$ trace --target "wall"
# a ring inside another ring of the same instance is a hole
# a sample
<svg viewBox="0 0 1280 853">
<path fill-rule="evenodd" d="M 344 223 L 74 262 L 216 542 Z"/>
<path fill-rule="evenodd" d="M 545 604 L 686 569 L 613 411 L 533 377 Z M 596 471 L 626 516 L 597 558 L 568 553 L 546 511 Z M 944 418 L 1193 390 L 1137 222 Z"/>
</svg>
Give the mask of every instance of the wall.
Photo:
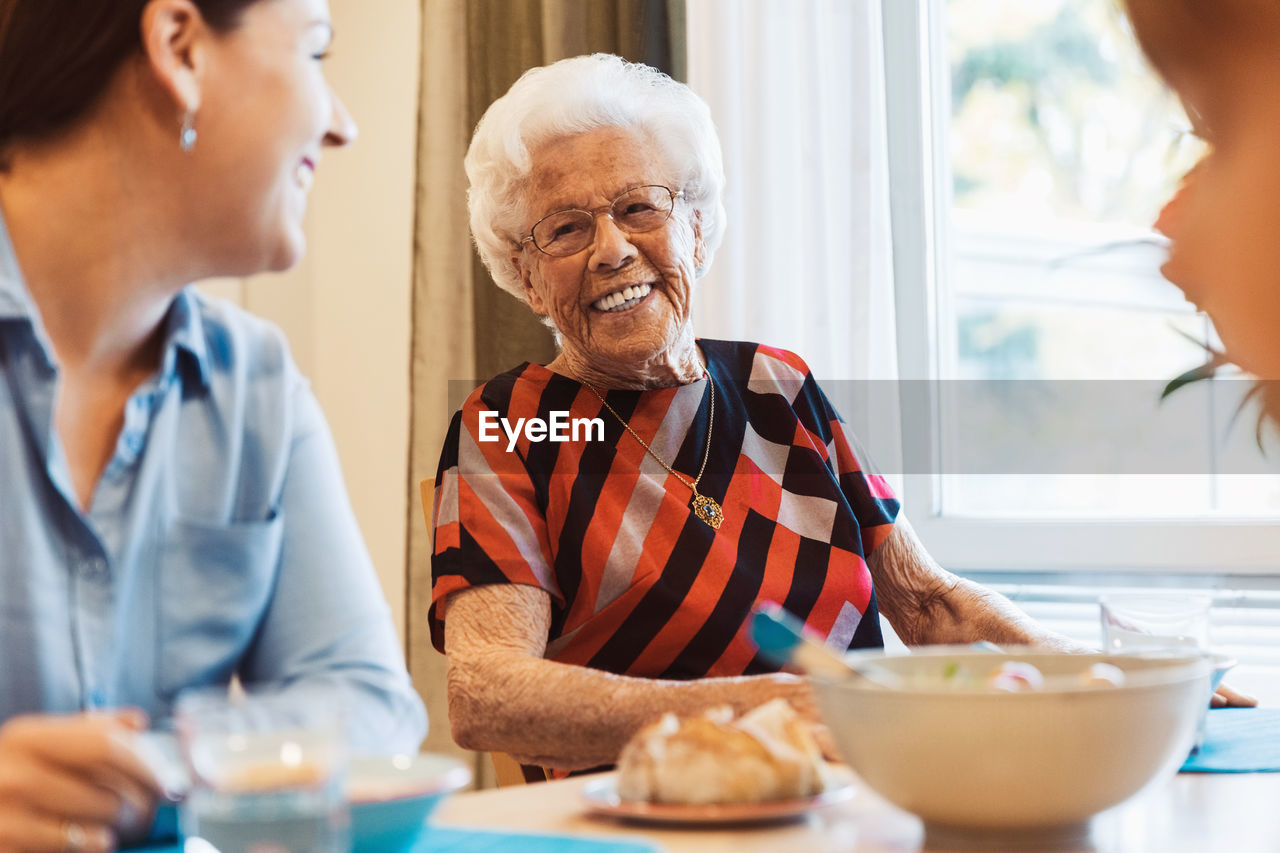
<svg viewBox="0 0 1280 853">
<path fill-rule="evenodd" d="M 207 291 L 232 299 L 284 328 L 303 373 L 310 378 L 333 431 L 345 474 L 348 491 L 403 640 L 405 609 L 406 520 L 411 508 L 408 503 L 409 363 L 421 14 L 417 0 L 330 0 L 336 36 L 326 70 L 331 83 L 355 117 L 360 127 L 358 142 L 348 149 L 327 152 L 319 168 L 306 223 L 309 247 L 305 260 L 290 273 L 202 285 Z"/>
</svg>

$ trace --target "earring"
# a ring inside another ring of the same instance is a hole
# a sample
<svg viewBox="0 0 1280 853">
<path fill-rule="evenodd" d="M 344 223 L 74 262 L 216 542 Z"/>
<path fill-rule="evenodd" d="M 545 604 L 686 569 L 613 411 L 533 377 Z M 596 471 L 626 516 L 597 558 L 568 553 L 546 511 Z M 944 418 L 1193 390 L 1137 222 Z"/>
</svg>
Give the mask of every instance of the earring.
<svg viewBox="0 0 1280 853">
<path fill-rule="evenodd" d="M 189 153 L 193 150 L 197 140 L 197 132 L 194 126 L 195 114 L 195 110 L 187 110 L 184 114 L 180 130 L 179 141 L 180 150 L 185 153 Z"/>
</svg>

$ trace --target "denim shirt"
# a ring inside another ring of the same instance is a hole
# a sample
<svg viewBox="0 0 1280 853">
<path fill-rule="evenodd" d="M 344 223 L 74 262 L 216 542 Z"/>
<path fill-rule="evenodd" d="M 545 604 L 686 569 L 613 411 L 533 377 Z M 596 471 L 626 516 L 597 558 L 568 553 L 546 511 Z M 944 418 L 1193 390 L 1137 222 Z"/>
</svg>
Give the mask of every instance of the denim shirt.
<svg viewBox="0 0 1280 853">
<path fill-rule="evenodd" d="M 281 332 L 263 321 L 188 288 L 175 297 L 166 317 L 161 369 L 127 400 L 122 431 L 86 512 L 79 507 L 53 417 L 59 366 L 0 221 L 0 721 L 16 714 L 134 706 L 160 721 L 168 717 L 175 695 L 184 688 L 227 684 L 234 674 L 247 684 L 266 684 L 298 691 L 305 701 L 343 705 L 355 749 L 379 752 L 415 751 L 426 729 L 425 711 L 405 672 L 392 621 L 346 496 L 335 448 L 316 400 L 292 361 Z"/>
</svg>

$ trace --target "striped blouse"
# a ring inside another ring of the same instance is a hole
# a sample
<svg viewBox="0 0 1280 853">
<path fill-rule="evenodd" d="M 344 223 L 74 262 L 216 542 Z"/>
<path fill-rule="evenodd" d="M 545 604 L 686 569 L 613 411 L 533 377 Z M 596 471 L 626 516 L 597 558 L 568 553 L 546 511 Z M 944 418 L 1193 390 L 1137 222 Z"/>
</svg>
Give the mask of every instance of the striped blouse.
<svg viewBox="0 0 1280 853">
<path fill-rule="evenodd" d="M 553 602 L 546 658 L 633 676 L 678 679 L 763 673 L 777 669 L 758 657 L 745 632 L 751 606 L 766 599 L 781 603 L 837 649 L 882 646 L 873 585 L 864 557 L 888 536 L 899 506 L 883 478 L 867 470 L 834 410 L 799 356 L 757 344 L 700 340 L 714 389 L 714 420 L 707 379 L 679 387 L 642 391 L 608 390 L 609 412 L 587 386 L 532 363 L 519 366 L 476 389 L 453 418 L 439 467 L 435 497 L 432 606 L 429 614 L 433 643 L 444 652 L 440 602 L 461 588 L 496 583 L 530 584 L 546 591 Z M 692 514 L 690 488 L 653 457 L 664 460 L 688 481 L 698 475 L 711 427 L 710 449 L 698 491 L 722 504 L 724 524 L 716 530 Z M 620 417 L 653 448 L 649 454 L 623 426 Z"/>
</svg>

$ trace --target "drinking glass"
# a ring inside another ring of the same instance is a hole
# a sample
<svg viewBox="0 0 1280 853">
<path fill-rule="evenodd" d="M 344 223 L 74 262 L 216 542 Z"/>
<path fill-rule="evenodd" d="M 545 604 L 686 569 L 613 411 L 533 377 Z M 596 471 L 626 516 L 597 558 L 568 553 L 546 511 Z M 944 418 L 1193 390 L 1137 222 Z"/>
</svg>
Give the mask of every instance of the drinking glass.
<svg viewBox="0 0 1280 853">
<path fill-rule="evenodd" d="M 1225 673 L 1235 662 L 1225 655 L 1210 655 L 1209 636 L 1211 599 L 1209 595 L 1164 593 L 1116 593 L 1100 597 L 1100 613 L 1104 650 L 1113 653 L 1136 652 L 1200 653 L 1210 657 L 1212 667 L 1209 691 L 1199 718 L 1192 753 L 1198 752 L 1204 742 L 1210 700 Z"/>
<path fill-rule="evenodd" d="M 347 853 L 350 849 L 349 815 L 344 790 L 347 762 L 341 716 L 336 710 L 278 692 L 249 692 L 230 696 L 225 689 L 201 690 L 181 694 L 174 712 L 181 752 L 192 774 L 192 787 L 182 809 L 181 824 L 184 837 L 204 840 L 195 849 L 207 850 L 209 845 L 221 853 Z"/>
<path fill-rule="evenodd" d="M 1099 599 L 1104 649 L 1109 652 L 1153 650 L 1209 651 L 1210 596 L 1148 593 L 1106 594 Z"/>
</svg>

